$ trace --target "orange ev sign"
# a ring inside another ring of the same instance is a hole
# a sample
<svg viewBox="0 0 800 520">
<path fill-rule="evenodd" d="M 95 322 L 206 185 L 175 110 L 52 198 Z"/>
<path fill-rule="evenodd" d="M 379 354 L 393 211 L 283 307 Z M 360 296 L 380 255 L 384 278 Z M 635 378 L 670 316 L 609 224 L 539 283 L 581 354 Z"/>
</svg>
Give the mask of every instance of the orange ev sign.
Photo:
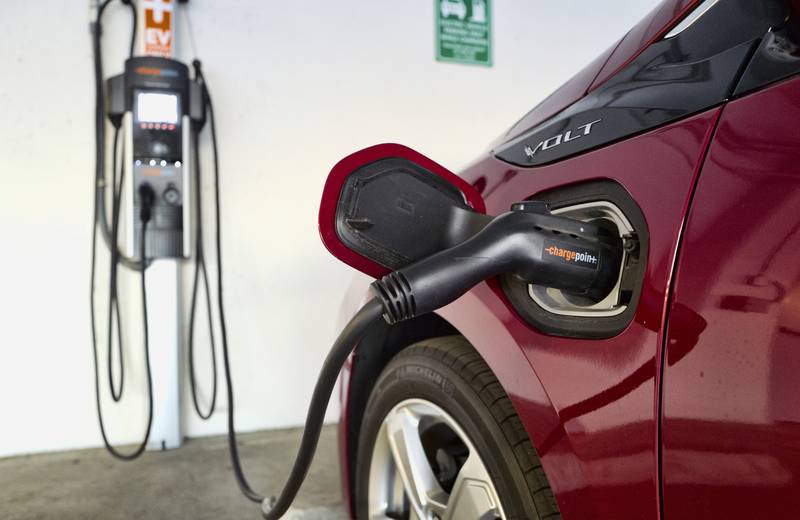
<svg viewBox="0 0 800 520">
<path fill-rule="evenodd" d="M 173 31 L 173 0 L 143 0 L 142 5 L 144 20 L 143 36 L 144 40 L 144 54 L 148 56 L 172 57 Z"/>
</svg>

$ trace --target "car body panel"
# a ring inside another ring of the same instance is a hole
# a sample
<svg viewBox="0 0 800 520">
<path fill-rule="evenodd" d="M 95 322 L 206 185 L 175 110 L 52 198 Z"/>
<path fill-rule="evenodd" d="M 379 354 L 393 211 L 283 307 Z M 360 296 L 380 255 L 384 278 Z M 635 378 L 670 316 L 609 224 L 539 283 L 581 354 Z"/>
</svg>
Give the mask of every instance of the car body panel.
<svg viewBox="0 0 800 520">
<path fill-rule="evenodd" d="M 658 5 L 626 34 L 597 75 L 588 90 L 594 90 L 632 61 L 644 50 L 664 35 L 702 0 L 665 0 Z"/>
<path fill-rule="evenodd" d="M 703 316 L 709 324 L 699 339 L 687 336 L 682 321 L 670 316 L 663 393 L 663 465 L 665 518 L 796 518 L 800 509 L 800 266 L 796 253 L 800 247 L 800 152 L 800 79 L 793 79 L 731 103 L 724 108 L 716 136 L 700 176 L 681 252 L 672 307 L 681 306 Z M 674 359 L 673 350 L 689 351 Z"/>
</svg>

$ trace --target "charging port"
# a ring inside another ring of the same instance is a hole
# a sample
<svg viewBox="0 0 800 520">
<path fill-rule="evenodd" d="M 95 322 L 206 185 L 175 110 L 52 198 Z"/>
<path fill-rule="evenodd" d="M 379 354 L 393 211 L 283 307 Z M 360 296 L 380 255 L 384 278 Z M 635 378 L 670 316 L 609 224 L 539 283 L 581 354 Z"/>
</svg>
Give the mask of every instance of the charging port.
<svg viewBox="0 0 800 520">
<path fill-rule="evenodd" d="M 549 204 L 552 214 L 569 217 L 603 226 L 622 239 L 623 249 L 620 273 L 613 288 L 602 301 L 591 300 L 567 291 L 532 285 L 509 276 L 500 278 L 502 289 L 519 316 L 532 327 L 544 334 L 577 338 L 608 338 L 620 333 L 629 325 L 635 315 L 642 288 L 649 249 L 649 234 L 646 222 L 639 206 L 624 187 L 612 180 L 593 180 L 584 183 L 568 185 L 530 195 L 527 200 L 540 200 Z"/>
<path fill-rule="evenodd" d="M 576 219 L 601 225 L 622 239 L 624 246 L 619 277 L 614 287 L 607 297 L 598 302 L 557 289 L 536 285 L 528 285 L 528 292 L 531 299 L 548 312 L 558 315 L 588 317 L 603 317 L 614 316 L 624 312 L 630 302 L 631 292 L 624 290 L 623 278 L 626 272 L 625 266 L 638 261 L 638 247 L 635 230 L 623 213 L 615 204 L 609 201 L 597 201 L 568 206 L 552 210 L 552 214 Z"/>
</svg>

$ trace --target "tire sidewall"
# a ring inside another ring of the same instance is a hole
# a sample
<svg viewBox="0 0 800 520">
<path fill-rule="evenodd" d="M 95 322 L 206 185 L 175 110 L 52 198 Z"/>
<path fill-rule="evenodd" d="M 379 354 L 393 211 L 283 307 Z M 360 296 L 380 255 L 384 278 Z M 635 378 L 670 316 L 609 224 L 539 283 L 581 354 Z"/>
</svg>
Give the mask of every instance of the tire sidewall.
<svg viewBox="0 0 800 520">
<path fill-rule="evenodd" d="M 484 464 L 498 493 L 507 519 L 524 518 L 539 518 L 536 513 L 522 472 L 514 456 L 513 451 L 487 405 L 469 383 L 458 373 L 435 357 L 416 351 L 400 353 L 384 370 L 372 390 L 365 412 L 359 440 L 356 476 L 356 504 L 357 518 L 367 518 L 368 506 L 369 473 L 375 440 L 385 417 L 396 405 L 408 399 L 424 399 L 438 406 L 450 415 L 468 436 Z"/>
</svg>

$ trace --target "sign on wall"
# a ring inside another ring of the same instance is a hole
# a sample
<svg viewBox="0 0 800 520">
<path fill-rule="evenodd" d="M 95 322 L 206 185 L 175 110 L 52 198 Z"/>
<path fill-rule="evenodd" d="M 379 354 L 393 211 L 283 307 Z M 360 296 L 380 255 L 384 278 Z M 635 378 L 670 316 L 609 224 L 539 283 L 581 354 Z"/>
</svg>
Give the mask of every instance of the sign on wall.
<svg viewBox="0 0 800 520">
<path fill-rule="evenodd" d="M 172 58 L 173 32 L 173 4 L 172 0 L 143 0 L 142 5 L 142 10 L 144 21 L 143 26 L 143 54 L 147 56 L 156 56 Z"/>
<path fill-rule="evenodd" d="M 488 66 L 492 66 L 491 45 L 491 23 L 490 0 L 435 0 L 436 12 L 436 60 Z"/>
</svg>

